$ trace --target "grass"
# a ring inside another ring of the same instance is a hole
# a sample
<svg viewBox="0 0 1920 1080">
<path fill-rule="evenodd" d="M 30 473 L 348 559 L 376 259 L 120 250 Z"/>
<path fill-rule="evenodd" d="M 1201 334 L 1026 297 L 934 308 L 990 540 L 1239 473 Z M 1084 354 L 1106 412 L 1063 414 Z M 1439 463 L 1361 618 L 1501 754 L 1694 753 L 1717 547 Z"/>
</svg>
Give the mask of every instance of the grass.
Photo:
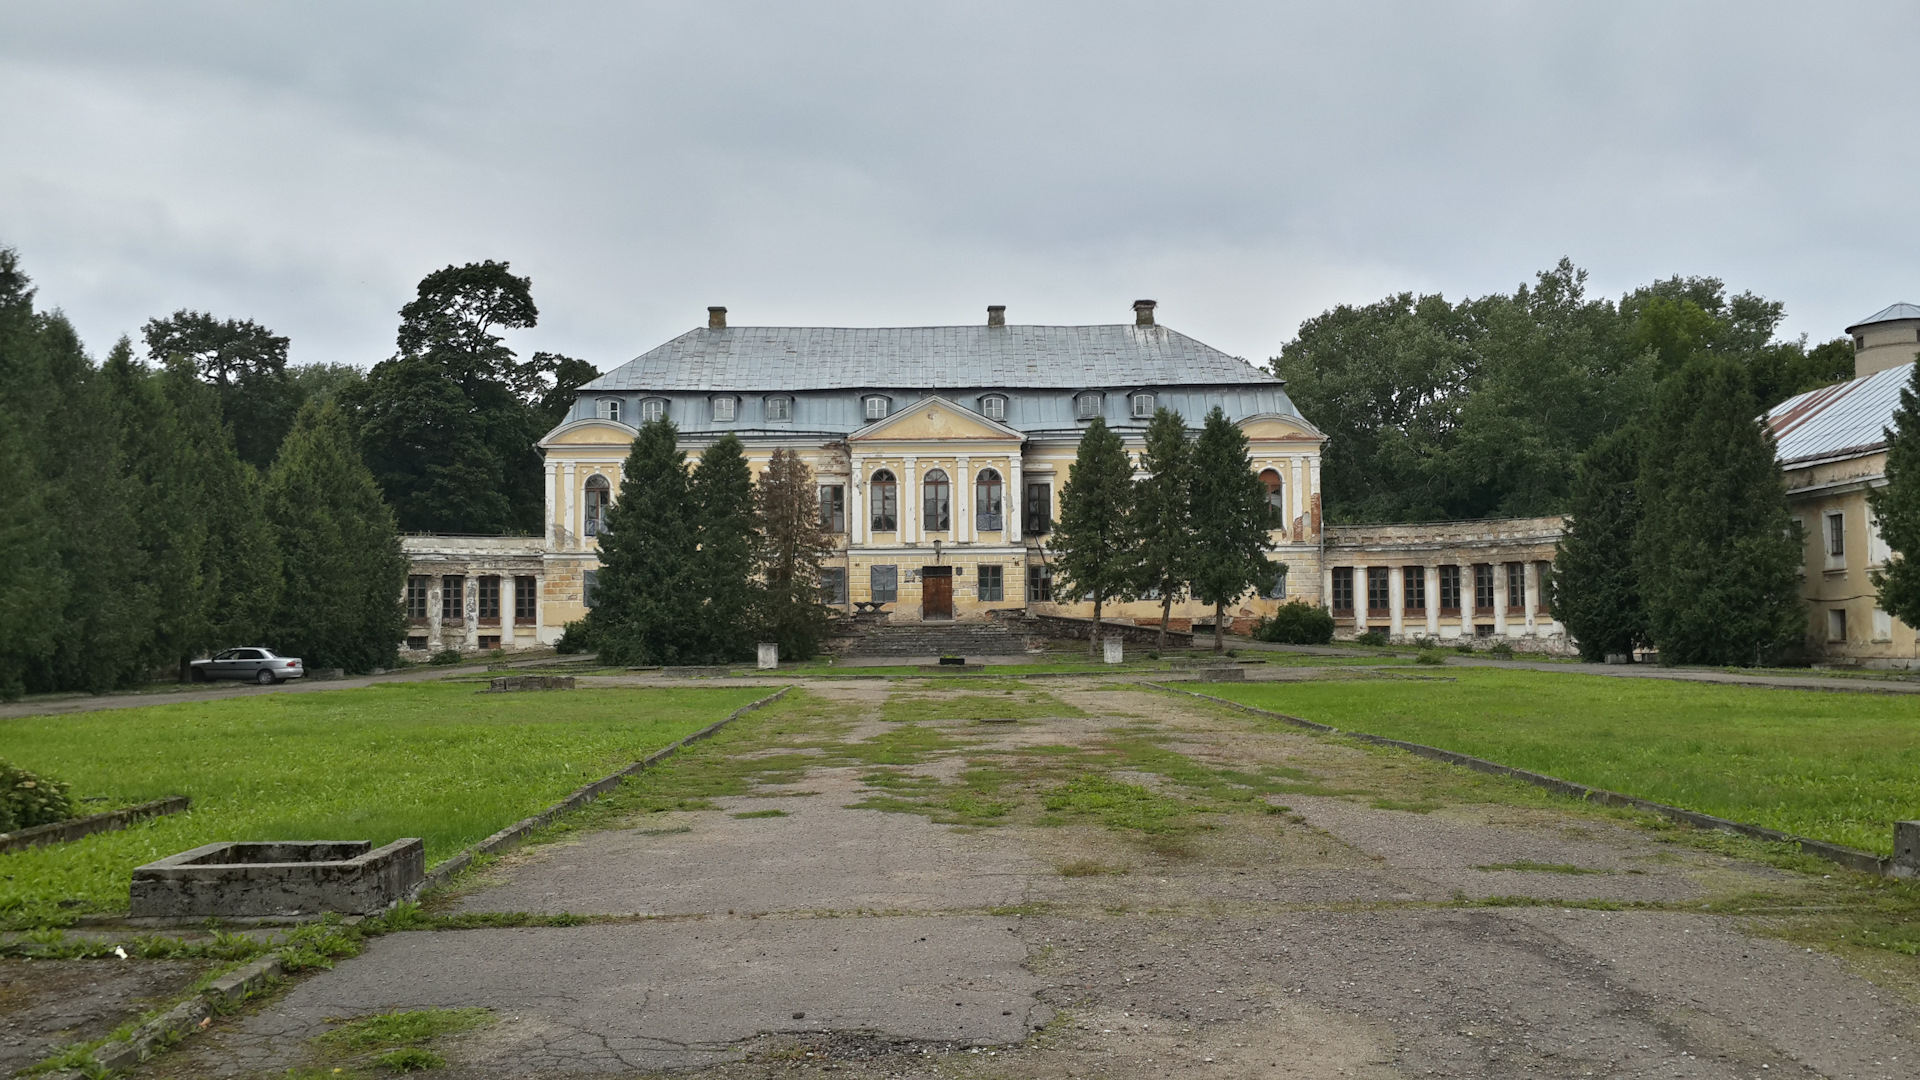
<svg viewBox="0 0 1920 1080">
<path fill-rule="evenodd" d="M 889 697 L 882 714 L 883 721 L 898 723 L 945 720 L 1024 719 L 1085 716 L 1084 712 L 1048 694 L 1030 690 L 1003 689 L 999 694 L 957 694 L 953 693 L 920 695 L 896 693 Z"/>
<path fill-rule="evenodd" d="M 1453 681 L 1357 681 L 1222 685 L 1207 688 L 1212 695 L 1350 730 L 1423 743 L 1574 781 L 1883 854 L 1890 852 L 1892 822 L 1920 816 L 1920 702 L 1904 697 L 1705 684 L 1520 670 L 1452 668 Z"/>
<path fill-rule="evenodd" d="M 349 1021 L 318 1037 L 323 1044 L 347 1051 L 358 1051 L 418 1045 L 436 1037 L 472 1030 L 489 1022 L 491 1014 L 484 1008 L 400 1010 Z"/>
<path fill-rule="evenodd" d="M 541 694 L 481 694 L 466 686 L 413 683 L 314 693 L 277 695 L 0 721 L 0 744 L 19 765 L 70 781 L 75 793 L 127 804 L 177 793 L 193 798 L 193 810 L 69 843 L 0 854 L 0 927 L 55 925 L 77 914 L 125 910 L 132 867 L 203 844 L 223 840 L 356 839 L 382 844 L 406 835 L 424 838 L 430 864 L 768 693 L 762 688 L 613 689 Z"/>
</svg>

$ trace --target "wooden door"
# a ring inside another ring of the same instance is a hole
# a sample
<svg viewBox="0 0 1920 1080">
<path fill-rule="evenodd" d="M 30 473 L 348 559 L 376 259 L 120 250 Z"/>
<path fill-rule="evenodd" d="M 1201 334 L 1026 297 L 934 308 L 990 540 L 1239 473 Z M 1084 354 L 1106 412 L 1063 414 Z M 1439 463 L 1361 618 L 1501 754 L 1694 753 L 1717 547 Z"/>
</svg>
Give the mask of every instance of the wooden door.
<svg viewBox="0 0 1920 1080">
<path fill-rule="evenodd" d="M 923 619 L 951 619 L 953 615 L 952 567 L 924 567 L 922 571 Z"/>
</svg>

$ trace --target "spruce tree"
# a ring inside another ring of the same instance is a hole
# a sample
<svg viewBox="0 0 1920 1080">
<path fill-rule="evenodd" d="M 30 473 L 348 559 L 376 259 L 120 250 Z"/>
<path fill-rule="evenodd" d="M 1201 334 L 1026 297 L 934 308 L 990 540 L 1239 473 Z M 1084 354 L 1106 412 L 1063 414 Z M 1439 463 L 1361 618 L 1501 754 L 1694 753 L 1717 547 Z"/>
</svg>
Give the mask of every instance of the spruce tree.
<svg viewBox="0 0 1920 1080">
<path fill-rule="evenodd" d="M 610 664 L 676 664 L 686 662 L 699 648 L 695 515 L 690 504 L 690 477 L 684 454 L 677 448 L 677 428 L 663 418 L 646 423 L 635 438 L 625 464 L 618 500 L 609 508 L 600 535 L 595 605 L 585 621 L 585 643 Z"/>
<path fill-rule="evenodd" d="M 1599 663 L 1612 654 L 1630 655 L 1647 641 L 1646 620 L 1634 561 L 1635 541 L 1642 515 L 1637 489 L 1641 464 L 1641 433 L 1631 427 L 1601 440 L 1583 456 L 1574 478 L 1570 522 L 1559 544 L 1554 563 L 1552 608 L 1556 618 L 1566 626 L 1585 660 Z"/>
<path fill-rule="evenodd" d="M 266 509 L 284 565 L 284 585 L 268 640 L 277 651 L 302 657 L 309 669 L 337 667 L 358 673 L 392 664 L 406 629 L 400 598 L 408 572 L 393 514 L 382 499 L 380 489 L 359 457 L 347 418 L 333 405 L 303 407 L 277 456 L 266 485 Z"/>
<path fill-rule="evenodd" d="M 1892 428 L 1886 430 L 1887 443 L 1886 486 L 1869 491 L 1868 498 L 1883 539 L 1892 552 L 1883 570 L 1872 575 L 1880 608 L 1913 627 L 1920 627 L 1920 363 L 1916 363 L 1908 386 L 1903 388 Z"/>
<path fill-rule="evenodd" d="M 59 638 L 69 585 L 60 555 L 59 532 L 40 458 L 46 434 L 44 418 L 53 389 L 42 345 L 39 319 L 32 306 L 33 290 L 12 249 L 0 248 L 0 700 L 13 700 L 25 692 L 30 669 L 51 655 Z"/>
<path fill-rule="evenodd" d="M 1194 538 L 1191 578 L 1193 595 L 1215 608 L 1214 652 L 1223 651 L 1226 607 L 1252 589 L 1270 590 L 1282 569 L 1266 556 L 1275 546 L 1269 534 L 1276 524 L 1264 484 L 1253 471 L 1246 435 L 1217 405 L 1210 411 L 1195 446 L 1192 514 Z"/>
<path fill-rule="evenodd" d="M 691 501 L 696 509 L 696 578 L 701 609 L 699 620 L 704 660 L 728 662 L 751 654 L 755 612 L 760 601 L 753 577 L 755 540 L 754 521 L 754 485 L 740 439 L 728 433 L 705 449 L 690 478 Z"/>
<path fill-rule="evenodd" d="M 832 537 L 821 524 L 819 499 L 812 472 L 798 454 L 787 448 L 776 449 L 754 489 L 757 539 L 756 564 L 763 591 L 759 623 L 764 639 L 779 643 L 781 658 L 803 660 L 814 656 L 828 633 L 828 613 L 819 596 L 821 563 L 832 549 Z"/>
<path fill-rule="evenodd" d="M 1120 436 L 1107 427 L 1103 419 L 1095 417 L 1083 435 L 1072 470 L 1060 493 L 1060 513 L 1048 546 L 1054 560 L 1054 572 L 1066 594 L 1089 598 L 1093 605 L 1092 650 L 1098 656 L 1102 609 L 1105 601 L 1131 596 L 1138 574 L 1132 526 L 1133 496 L 1132 467 Z"/>
<path fill-rule="evenodd" d="M 1664 664 L 1756 664 L 1804 636 L 1805 612 L 1797 595 L 1802 541 L 1790 518 L 1772 437 L 1758 419 L 1757 402 L 1739 365 L 1722 357 L 1694 358 L 1660 385 L 1648 424 L 1639 481 L 1642 516 L 1635 547 L 1635 564 L 1650 637 Z"/>
<path fill-rule="evenodd" d="M 1192 510 L 1193 444 L 1181 415 L 1163 407 L 1156 410 L 1148 428 L 1140 466 L 1148 475 L 1136 483 L 1135 493 L 1136 549 L 1140 578 L 1137 585 L 1143 595 L 1158 594 L 1162 607 L 1157 647 L 1164 652 L 1172 604 L 1183 597 L 1188 587 L 1194 543 Z"/>
</svg>

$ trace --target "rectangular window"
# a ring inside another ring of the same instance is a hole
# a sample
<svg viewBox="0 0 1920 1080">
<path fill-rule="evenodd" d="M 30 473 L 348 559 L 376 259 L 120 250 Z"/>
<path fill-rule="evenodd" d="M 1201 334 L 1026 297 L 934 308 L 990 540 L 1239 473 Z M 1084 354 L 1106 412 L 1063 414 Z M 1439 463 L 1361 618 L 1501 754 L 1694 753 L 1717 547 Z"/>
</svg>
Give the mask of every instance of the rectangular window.
<svg viewBox="0 0 1920 1080">
<path fill-rule="evenodd" d="M 516 625 L 532 625 L 536 622 L 538 597 L 537 592 L 537 579 L 532 576 L 515 576 L 514 581 L 514 621 Z"/>
<path fill-rule="evenodd" d="M 1332 610 L 1337 613 L 1351 614 L 1354 607 L 1354 575 L 1352 567 L 1335 567 L 1332 571 Z"/>
<path fill-rule="evenodd" d="M 666 402 L 662 399 L 655 398 L 641 402 L 640 413 L 643 422 L 652 422 L 661 420 L 665 418 Z"/>
<path fill-rule="evenodd" d="M 406 588 L 406 614 L 410 621 L 423 622 L 428 619 L 428 601 L 431 579 L 424 575 L 413 575 L 408 577 Z"/>
<path fill-rule="evenodd" d="M 847 602 L 847 572 L 844 568 L 830 567 L 821 569 L 820 586 L 820 602 L 827 605 L 837 605 L 844 606 Z"/>
<path fill-rule="evenodd" d="M 998 421 L 1004 421 L 1006 413 L 1006 399 L 998 396 L 993 396 L 982 399 L 982 412 L 985 417 Z"/>
<path fill-rule="evenodd" d="M 1843 643 L 1847 640 L 1847 621 L 1845 609 L 1830 609 L 1828 613 L 1828 642 Z"/>
<path fill-rule="evenodd" d="M 1132 418 L 1137 419 L 1149 419 L 1153 416 L 1155 404 L 1155 396 L 1149 392 L 1132 395 Z"/>
<path fill-rule="evenodd" d="M 1495 584 L 1492 564 L 1473 564 L 1476 612 L 1491 612 L 1495 605 Z"/>
<path fill-rule="evenodd" d="M 1051 568 L 1043 564 L 1032 564 L 1027 567 L 1027 599 L 1031 602 L 1052 602 Z"/>
<path fill-rule="evenodd" d="M 597 570 L 587 570 L 583 575 L 582 601 L 584 606 L 588 608 L 594 607 L 597 602 Z"/>
<path fill-rule="evenodd" d="M 1003 567 L 996 565 L 983 565 L 978 568 L 978 596 L 981 601 L 990 602 L 1004 601 L 1004 582 Z"/>
<path fill-rule="evenodd" d="M 427 636 L 423 635 L 407 637 L 405 647 L 409 650 L 421 651 L 427 648 L 429 640 Z"/>
<path fill-rule="evenodd" d="M 870 599 L 876 603 L 893 603 L 898 601 L 898 578 L 897 565 L 871 565 L 870 572 Z"/>
<path fill-rule="evenodd" d="M 1274 583 L 1268 592 L 1268 599 L 1285 600 L 1287 593 L 1287 582 L 1288 568 L 1282 563 L 1276 567 L 1276 575 Z"/>
<path fill-rule="evenodd" d="M 791 419 L 792 399 L 784 396 L 771 396 L 765 400 L 766 418 L 770 421 L 787 421 Z"/>
<path fill-rule="evenodd" d="M 1827 554 L 1831 559 L 1845 556 L 1845 541 L 1844 518 L 1843 513 L 1830 513 L 1826 515 L 1827 533 Z"/>
<path fill-rule="evenodd" d="M 865 416 L 870 421 L 885 418 L 888 414 L 889 399 L 878 396 L 872 396 L 865 399 Z"/>
<path fill-rule="evenodd" d="M 621 416 L 621 402 L 617 399 L 603 399 L 598 402 L 600 418 L 618 422 Z"/>
<path fill-rule="evenodd" d="M 479 619 L 483 624 L 498 625 L 501 616 L 500 589 L 501 578 L 490 575 L 479 578 L 477 582 L 477 602 Z"/>
<path fill-rule="evenodd" d="M 731 397 L 717 397 L 712 400 L 712 408 L 713 420 L 717 422 L 732 422 L 735 418 L 735 412 L 736 400 Z"/>
<path fill-rule="evenodd" d="M 1552 609 L 1551 601 L 1553 584 L 1552 563 L 1547 561 L 1540 561 L 1535 564 L 1536 568 L 1536 595 L 1534 609 L 1536 613 L 1551 615 Z"/>
<path fill-rule="evenodd" d="M 1459 565 L 1443 565 L 1439 568 L 1439 600 L 1441 613 L 1459 615 L 1462 605 L 1462 581 Z"/>
<path fill-rule="evenodd" d="M 832 533 L 842 533 L 846 531 L 845 486 L 836 484 L 819 486 L 820 511 L 820 527 Z"/>
<path fill-rule="evenodd" d="M 491 650 L 501 648 L 501 636 L 497 634 L 492 635 L 479 635 L 477 639 L 479 648 L 483 650 Z"/>
<path fill-rule="evenodd" d="M 456 575 L 447 575 L 442 577 L 442 610 L 441 617 L 443 622 L 459 622 L 464 620 L 464 578 Z"/>
<path fill-rule="evenodd" d="M 1097 394 L 1086 394 L 1076 399 L 1076 414 L 1079 419 L 1090 419 L 1101 415 L 1102 398 Z"/>
<path fill-rule="evenodd" d="M 1526 608 L 1525 575 L 1525 564 L 1519 562 L 1505 563 L 1507 588 L 1508 612 L 1512 614 L 1524 614 Z"/>
<path fill-rule="evenodd" d="M 1025 499 L 1023 507 L 1022 532 L 1026 535 L 1043 535 L 1051 532 L 1051 497 L 1050 484 L 1045 482 L 1025 484 Z"/>
<path fill-rule="evenodd" d="M 1403 611 L 1424 613 L 1426 607 L 1425 568 L 1417 566 L 1403 567 Z"/>
<path fill-rule="evenodd" d="M 1368 567 L 1366 573 L 1367 605 L 1370 613 L 1389 614 L 1390 578 L 1390 569 L 1385 567 Z"/>
</svg>

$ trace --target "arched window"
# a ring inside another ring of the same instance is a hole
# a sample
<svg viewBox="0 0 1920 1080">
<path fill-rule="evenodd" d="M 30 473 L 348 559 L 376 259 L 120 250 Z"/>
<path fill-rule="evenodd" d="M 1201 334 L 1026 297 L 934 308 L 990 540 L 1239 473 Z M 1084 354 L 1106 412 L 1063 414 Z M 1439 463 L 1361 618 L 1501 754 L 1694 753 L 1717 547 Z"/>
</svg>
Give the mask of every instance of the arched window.
<svg viewBox="0 0 1920 1080">
<path fill-rule="evenodd" d="M 1076 419 L 1088 420 L 1102 415 L 1103 407 L 1103 394 L 1094 391 L 1080 393 L 1075 399 L 1076 413 Z"/>
<path fill-rule="evenodd" d="M 1007 399 L 1004 395 L 991 394 L 985 396 L 980 399 L 982 414 L 991 420 L 1002 421 L 1006 420 L 1006 411 Z"/>
<path fill-rule="evenodd" d="M 950 484 L 947 474 L 938 468 L 927 471 L 923 483 L 923 518 L 925 530 L 929 532 L 947 531 L 951 528 Z"/>
<path fill-rule="evenodd" d="M 640 401 L 640 417 L 643 423 L 658 421 L 665 418 L 667 402 L 661 398 L 648 398 Z"/>
<path fill-rule="evenodd" d="M 1263 470 L 1258 476 L 1266 488 L 1268 505 L 1271 507 L 1276 521 L 1284 523 L 1286 513 L 1283 482 L 1278 471 L 1270 468 Z"/>
<path fill-rule="evenodd" d="M 888 532 L 897 531 L 897 483 L 894 476 L 890 471 L 883 469 L 872 474 L 870 499 L 872 531 L 877 532 Z"/>
<path fill-rule="evenodd" d="M 1149 420 L 1153 417 L 1156 405 L 1156 395 L 1150 391 L 1139 391 L 1131 394 L 1131 415 L 1133 419 Z"/>
<path fill-rule="evenodd" d="M 585 482 L 584 517 L 583 531 L 586 537 L 599 536 L 605 527 L 606 511 L 610 504 L 610 483 L 604 476 L 594 475 Z"/>
<path fill-rule="evenodd" d="M 976 512 L 976 528 L 981 531 L 991 531 L 1004 529 L 1003 508 L 1003 487 L 1000 475 L 995 469 L 981 469 L 976 478 L 975 508 Z"/>
</svg>

